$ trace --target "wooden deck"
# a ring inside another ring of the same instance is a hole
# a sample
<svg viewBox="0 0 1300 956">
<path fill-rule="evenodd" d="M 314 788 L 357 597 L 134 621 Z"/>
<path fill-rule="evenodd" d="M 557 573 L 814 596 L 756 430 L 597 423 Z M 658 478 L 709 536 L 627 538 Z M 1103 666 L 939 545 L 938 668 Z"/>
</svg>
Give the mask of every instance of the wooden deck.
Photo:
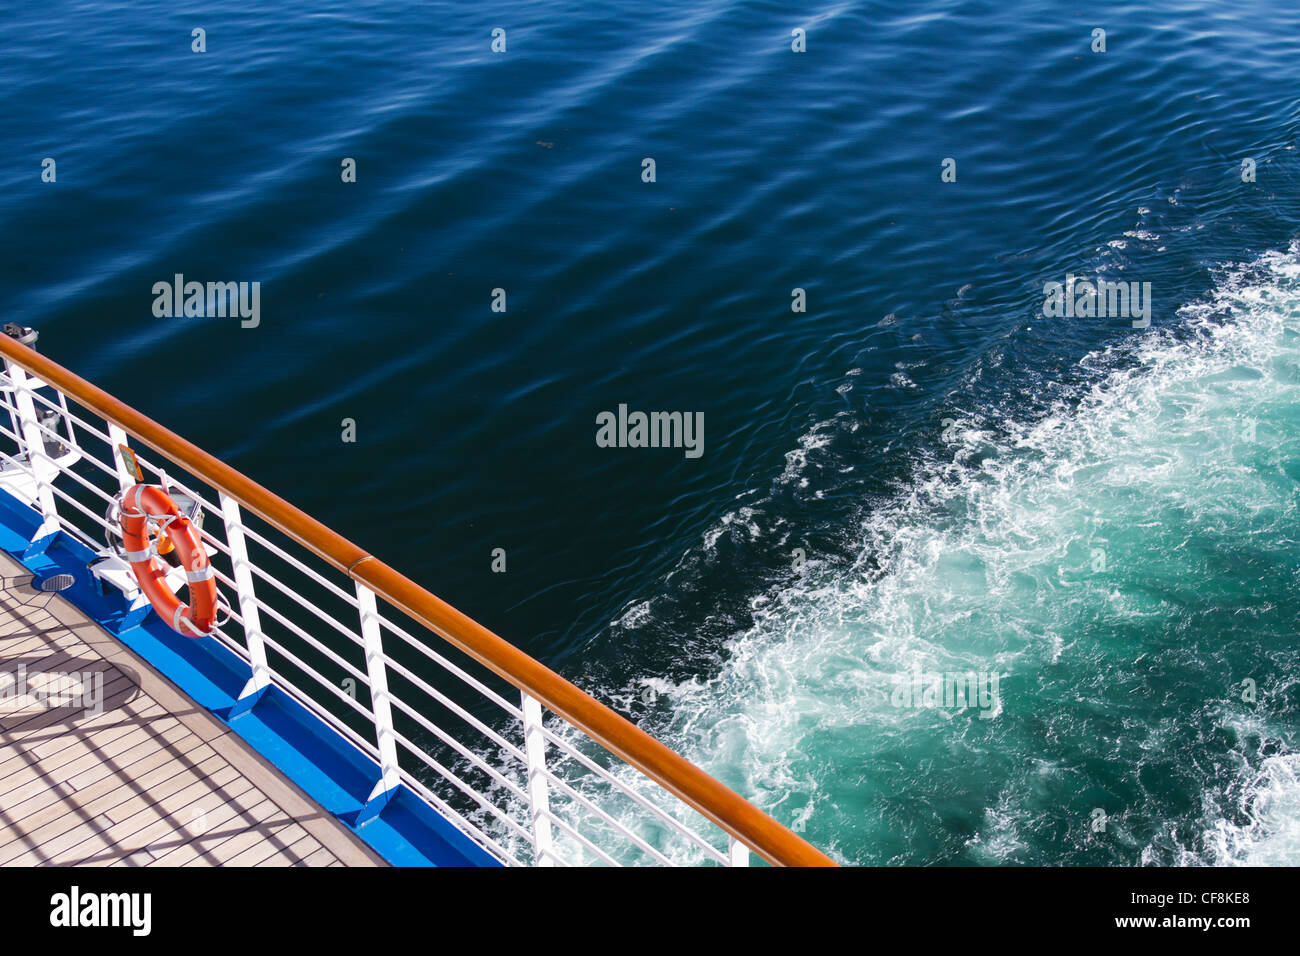
<svg viewBox="0 0 1300 956">
<path fill-rule="evenodd" d="M 33 675 L 82 674 L 89 689 L 102 680 L 102 712 L 96 714 L 73 696 L 81 685 L 67 682 L 67 695 L 39 701 L 30 695 L 0 700 L 0 865 L 283 866 L 384 865 L 374 852 L 262 758 L 215 717 L 195 705 L 160 674 L 61 597 L 31 587 L 32 574 L 6 554 L 0 553 L 0 689 L 14 686 L 24 666 L 30 690 L 43 686 Z"/>
</svg>

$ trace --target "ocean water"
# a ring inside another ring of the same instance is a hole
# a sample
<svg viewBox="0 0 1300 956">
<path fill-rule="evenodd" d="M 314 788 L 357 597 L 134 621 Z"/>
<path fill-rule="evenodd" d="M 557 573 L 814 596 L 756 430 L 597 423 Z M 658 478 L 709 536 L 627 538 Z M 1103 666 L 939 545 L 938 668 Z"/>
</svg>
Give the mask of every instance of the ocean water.
<svg viewBox="0 0 1300 956">
<path fill-rule="evenodd" d="M 841 861 L 858 864 L 1260 864 L 1300 862 L 1299 604 L 1300 358 L 1300 9 L 1293 3 L 815 3 L 797 11 L 767 2 L 612 3 L 548 3 L 58 3 L 10 8 L 0 29 L 0 276 L 10 319 L 40 328 L 42 350 L 261 481 L 626 713 Z M 179 274 L 200 281 L 260 281 L 260 320 L 155 317 L 153 285 Z M 1044 285 L 1072 274 L 1150 285 L 1150 327 L 1123 316 L 1045 316 Z M 598 447 L 597 415 L 619 408 L 703 414 L 704 450 Z M 902 691 L 936 676 L 972 674 L 990 694 L 965 708 Z"/>
</svg>

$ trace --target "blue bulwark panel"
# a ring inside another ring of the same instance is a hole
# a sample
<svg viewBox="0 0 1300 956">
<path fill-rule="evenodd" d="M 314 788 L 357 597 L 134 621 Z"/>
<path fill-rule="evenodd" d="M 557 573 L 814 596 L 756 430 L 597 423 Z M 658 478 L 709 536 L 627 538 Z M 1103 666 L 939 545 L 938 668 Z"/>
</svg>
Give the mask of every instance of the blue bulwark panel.
<svg viewBox="0 0 1300 956">
<path fill-rule="evenodd" d="M 40 525 L 40 514 L 8 493 L 0 489 L 0 546 L 42 580 L 57 573 L 73 574 L 77 583 L 59 593 L 146 661 L 202 707 L 214 714 L 318 803 L 356 833 L 389 863 L 400 866 L 500 866 L 499 862 L 406 786 L 401 785 L 377 814 L 358 824 L 361 810 L 380 775 L 377 764 L 295 699 L 277 687 L 268 688 L 251 708 L 235 709 L 237 697 L 251 675 L 248 665 L 214 638 L 194 639 L 176 634 L 153 613 L 128 615 L 125 597 L 110 586 L 102 592 L 87 567 L 95 557 L 88 548 L 62 531 L 40 549 L 29 549 L 30 539 Z"/>
</svg>

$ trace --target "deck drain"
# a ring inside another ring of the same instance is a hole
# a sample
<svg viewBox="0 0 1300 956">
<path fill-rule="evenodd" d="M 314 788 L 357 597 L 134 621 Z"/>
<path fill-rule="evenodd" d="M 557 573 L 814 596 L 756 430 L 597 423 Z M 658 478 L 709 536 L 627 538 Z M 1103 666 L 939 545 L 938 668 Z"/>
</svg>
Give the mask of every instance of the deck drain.
<svg viewBox="0 0 1300 956">
<path fill-rule="evenodd" d="M 76 581 L 75 575 L 62 573 L 53 575 L 41 581 L 38 587 L 43 591 L 61 591 L 71 587 Z"/>
</svg>

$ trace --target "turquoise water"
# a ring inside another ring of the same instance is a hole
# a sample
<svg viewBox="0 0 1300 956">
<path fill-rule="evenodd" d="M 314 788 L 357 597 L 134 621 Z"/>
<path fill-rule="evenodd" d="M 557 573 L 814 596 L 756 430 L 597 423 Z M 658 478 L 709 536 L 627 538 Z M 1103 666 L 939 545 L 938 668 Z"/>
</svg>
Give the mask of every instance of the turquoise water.
<svg viewBox="0 0 1300 956">
<path fill-rule="evenodd" d="M 63 3 L 12 10 L 0 30 L 0 275 L 11 317 L 42 330 L 41 349 L 263 482 L 636 719 L 838 858 L 851 863 L 1294 863 L 1298 860 L 1295 643 L 1297 216 L 1300 211 L 1300 10 L 1291 3 L 1140 4 L 817 3 L 796 14 L 774 3 L 611 3 L 287 3 L 265 12 L 240 4 Z M 1151 328 L 1125 318 L 1045 318 L 1042 287 L 1071 273 L 1151 284 Z M 152 286 L 178 273 L 202 281 L 260 281 L 262 322 L 154 316 Z M 597 447 L 596 415 L 619 407 L 704 413 L 705 451 Z M 915 675 L 978 675 L 989 706 L 903 706 L 896 692 Z M 506 53 L 490 51 L 492 28 L 508 30 Z M 206 29 L 207 53 L 191 52 L 193 28 Z M 357 182 L 341 181 L 342 159 L 356 159 Z M 507 573 L 491 572 L 494 548 L 507 551 Z M 57 160 L 57 182 L 40 180 L 45 157 Z M 806 30 L 807 53 L 790 50 L 794 28 Z"/>
<path fill-rule="evenodd" d="M 1026 422 L 995 422 L 978 413 L 955 420 L 952 454 L 927 455 L 906 491 L 864 512 L 850 539 L 859 550 L 851 561 L 816 561 L 752 596 L 754 624 L 730 639 L 724 664 L 703 679 L 646 682 L 667 699 L 666 735 L 700 763 L 806 828 L 810 838 L 856 862 L 1207 863 L 1294 864 L 1299 846 L 1300 764 L 1293 748 L 1300 662 L 1296 493 L 1300 442 L 1300 258 L 1294 250 L 1223 272 L 1214 294 L 1182 311 L 1180 328 L 1083 360 L 1096 376 L 1086 393 Z M 962 708 L 900 706 L 895 680 L 918 669 L 925 674 L 997 674 L 996 699 Z M 802 484 L 843 416 L 816 427 L 774 490 Z M 653 597 L 624 617 L 628 628 L 655 611 Z M 1108 816 L 1103 834 L 1091 828 L 1098 807 Z"/>
</svg>

